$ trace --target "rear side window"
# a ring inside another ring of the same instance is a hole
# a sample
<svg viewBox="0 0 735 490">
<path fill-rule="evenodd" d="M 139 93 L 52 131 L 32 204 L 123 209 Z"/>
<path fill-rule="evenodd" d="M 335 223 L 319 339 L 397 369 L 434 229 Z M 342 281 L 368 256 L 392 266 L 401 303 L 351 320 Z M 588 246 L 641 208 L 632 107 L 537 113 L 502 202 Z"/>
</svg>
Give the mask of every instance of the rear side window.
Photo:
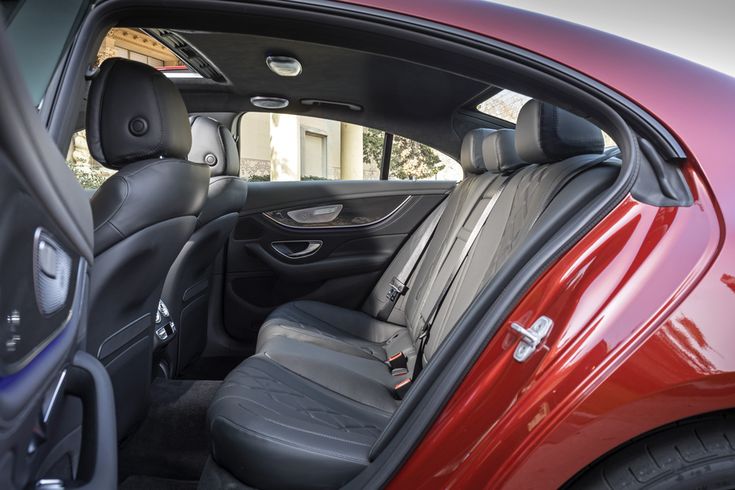
<svg viewBox="0 0 735 490">
<path fill-rule="evenodd" d="M 358 180 L 380 180 L 386 143 L 390 145 L 389 171 L 388 178 L 402 180 L 462 180 L 462 167 L 451 158 L 434 149 L 412 140 L 395 135 L 387 135 L 383 131 L 334 120 L 277 113 L 249 112 L 240 117 L 238 132 L 241 163 L 240 176 L 251 181 Z"/>
</svg>

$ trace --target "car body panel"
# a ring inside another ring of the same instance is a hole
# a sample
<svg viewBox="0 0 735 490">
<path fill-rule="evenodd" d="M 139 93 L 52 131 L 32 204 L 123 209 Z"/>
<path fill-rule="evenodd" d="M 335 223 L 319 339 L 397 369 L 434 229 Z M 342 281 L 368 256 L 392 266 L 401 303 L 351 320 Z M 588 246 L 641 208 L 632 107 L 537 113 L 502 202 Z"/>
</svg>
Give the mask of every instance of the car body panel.
<svg viewBox="0 0 735 490">
<path fill-rule="evenodd" d="M 695 206 L 683 208 L 658 208 L 627 198 L 550 269 L 524 297 L 475 364 L 427 436 L 391 485 L 396 488 L 409 482 L 420 487 L 556 488 L 603 454 L 638 435 L 682 418 L 735 406 L 735 357 L 729 354 L 735 344 L 735 331 L 721 328 L 732 313 L 733 263 L 721 256 L 713 263 L 722 246 L 721 222 L 700 176 L 689 166 L 687 176 L 695 196 Z M 556 322 L 542 352 L 537 353 L 521 365 L 511 358 L 519 337 L 508 326 L 514 321 L 526 326 L 543 314 Z"/>
</svg>

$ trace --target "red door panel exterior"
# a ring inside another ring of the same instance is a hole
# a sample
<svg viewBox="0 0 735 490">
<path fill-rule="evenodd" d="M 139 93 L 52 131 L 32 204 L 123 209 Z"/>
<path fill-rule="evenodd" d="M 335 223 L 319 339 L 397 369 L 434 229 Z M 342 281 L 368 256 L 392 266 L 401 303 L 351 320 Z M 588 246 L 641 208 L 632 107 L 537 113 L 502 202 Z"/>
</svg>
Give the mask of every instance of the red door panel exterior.
<svg viewBox="0 0 735 490">
<path fill-rule="evenodd" d="M 695 205 L 687 208 L 656 208 L 629 197 L 552 267 L 529 291 L 478 360 L 429 433 L 391 485 L 395 488 L 410 484 L 428 488 L 557 488 L 594 459 L 641 433 L 688 416 L 735 406 L 735 329 L 724 327 L 716 318 L 724 318 L 733 309 L 734 280 L 713 260 L 722 246 L 718 214 L 699 176 L 689 167 L 688 176 L 695 193 Z M 519 336 L 509 328 L 511 320 L 527 326 L 543 314 L 556 322 L 544 348 L 522 364 L 511 358 Z"/>
</svg>

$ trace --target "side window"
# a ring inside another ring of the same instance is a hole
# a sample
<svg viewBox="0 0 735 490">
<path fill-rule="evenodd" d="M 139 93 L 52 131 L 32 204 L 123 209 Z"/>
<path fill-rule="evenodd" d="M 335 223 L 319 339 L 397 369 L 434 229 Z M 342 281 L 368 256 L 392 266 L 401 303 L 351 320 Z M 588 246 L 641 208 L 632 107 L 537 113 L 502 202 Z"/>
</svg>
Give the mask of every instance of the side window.
<svg viewBox="0 0 735 490">
<path fill-rule="evenodd" d="M 103 40 L 97 55 L 96 61 L 98 65 L 108 58 L 116 57 L 129 59 L 148 64 L 159 69 L 167 67 L 180 67 L 182 63 L 173 52 L 149 35 L 140 29 L 118 28 L 112 28 Z M 66 161 L 83 187 L 89 189 L 96 189 L 116 172 L 106 168 L 92 158 L 87 145 L 85 130 L 79 130 L 73 134 L 67 154 Z"/>
<path fill-rule="evenodd" d="M 251 181 L 355 180 L 379 180 L 387 136 L 383 131 L 343 122 L 306 116 L 272 113 L 251 112 L 243 115 L 239 122 L 240 176 Z M 411 140 L 397 136 L 390 136 L 392 143 L 389 178 L 410 180 L 423 179 L 443 179 L 462 180 L 462 169 L 457 162 L 433 149 Z M 459 169 L 458 173 L 446 172 L 450 168 Z"/>
<path fill-rule="evenodd" d="M 92 158 L 87 145 L 86 131 L 82 130 L 73 134 L 66 160 L 67 164 L 73 172 L 80 184 L 86 189 L 96 189 L 116 172 L 103 166 Z"/>
</svg>

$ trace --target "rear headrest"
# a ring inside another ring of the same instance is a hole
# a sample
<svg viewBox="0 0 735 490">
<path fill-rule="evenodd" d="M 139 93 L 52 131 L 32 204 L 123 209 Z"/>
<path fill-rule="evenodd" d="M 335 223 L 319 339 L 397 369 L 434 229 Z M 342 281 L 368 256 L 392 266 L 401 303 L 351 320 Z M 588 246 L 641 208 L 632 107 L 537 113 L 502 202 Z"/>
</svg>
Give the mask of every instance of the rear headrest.
<svg viewBox="0 0 735 490">
<path fill-rule="evenodd" d="M 460 162 L 465 172 L 472 174 L 480 174 L 486 172 L 482 148 L 484 140 L 495 130 L 479 128 L 469 131 L 464 137 L 462 142 L 460 158 Z"/>
<path fill-rule="evenodd" d="M 485 165 L 488 172 L 497 173 L 505 173 L 511 171 L 526 165 L 517 153 L 515 147 L 515 131 L 510 129 L 500 129 L 489 135 L 483 143 L 483 153 Z"/>
<path fill-rule="evenodd" d="M 481 128 L 472 130 L 465 135 L 461 149 L 461 162 L 465 172 L 477 174 L 487 171 L 494 173 L 502 173 L 514 170 L 526 164 L 517 154 L 515 148 L 515 131 L 508 129 L 497 130 Z"/>
<path fill-rule="evenodd" d="M 524 105 L 520 112 L 516 126 L 516 150 L 520 157 L 528 163 L 546 163 L 564 160 L 570 157 L 583 154 L 600 154 L 604 149 L 604 142 L 601 130 L 589 122 L 564 110 L 547 103 L 536 100 L 531 100 Z"/>
<path fill-rule="evenodd" d="M 226 175 L 231 176 L 238 176 L 240 167 L 239 156 L 236 143 L 230 131 L 216 120 L 202 116 L 193 116 L 191 122 L 192 146 L 187 158 L 191 161 L 209 165 L 211 177 Z"/>
<path fill-rule="evenodd" d="M 191 145 L 191 134 L 186 107 L 178 90 L 171 81 L 154 68 L 144 64 L 119 58 L 112 58 L 104 61 L 98 74 L 91 83 L 88 98 L 86 118 L 87 141 L 91 155 L 99 162 L 110 168 L 119 169 L 125 164 L 150 158 L 167 157 L 185 159 Z"/>
</svg>

